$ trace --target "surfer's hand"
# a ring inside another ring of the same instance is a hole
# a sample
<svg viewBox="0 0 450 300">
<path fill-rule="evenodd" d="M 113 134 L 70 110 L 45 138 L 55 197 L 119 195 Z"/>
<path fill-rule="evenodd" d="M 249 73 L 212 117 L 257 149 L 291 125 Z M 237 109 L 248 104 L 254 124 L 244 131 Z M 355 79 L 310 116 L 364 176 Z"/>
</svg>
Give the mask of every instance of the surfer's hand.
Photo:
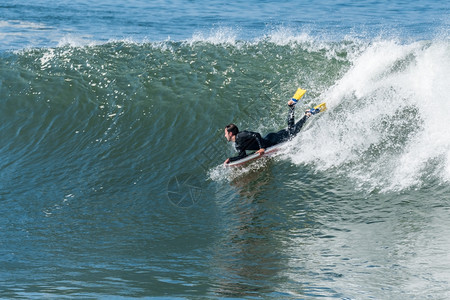
<svg viewBox="0 0 450 300">
<path fill-rule="evenodd" d="M 260 153 L 258 154 L 263 155 L 265 151 L 266 150 L 262 148 L 258 150 L 257 153 Z"/>
<path fill-rule="evenodd" d="M 230 163 L 230 159 L 228 158 L 224 163 L 224 165 L 228 165 L 226 164 Z"/>
</svg>

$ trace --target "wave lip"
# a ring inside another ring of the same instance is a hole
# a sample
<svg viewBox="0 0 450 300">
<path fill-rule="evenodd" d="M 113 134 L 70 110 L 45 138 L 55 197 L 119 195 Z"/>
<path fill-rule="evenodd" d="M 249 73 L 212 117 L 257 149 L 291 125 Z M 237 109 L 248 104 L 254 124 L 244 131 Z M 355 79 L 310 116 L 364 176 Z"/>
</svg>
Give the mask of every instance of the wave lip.
<svg viewBox="0 0 450 300">
<path fill-rule="evenodd" d="M 369 189 L 400 190 L 426 185 L 433 177 L 445 184 L 449 178 L 448 167 L 449 163 L 450 137 L 445 129 L 449 126 L 450 98 L 444 91 L 446 86 L 450 86 L 450 82 L 447 75 L 450 71 L 450 45 L 444 41 L 417 42 L 410 44 L 403 44 L 393 41 L 379 41 L 367 45 L 351 62 L 351 66 L 338 81 L 325 92 L 323 96 L 329 102 L 329 113 L 318 121 L 317 127 L 306 134 L 301 135 L 297 141 L 299 149 L 290 157 L 298 164 L 316 161 L 318 170 L 334 170 L 354 179 L 356 183 Z"/>
</svg>

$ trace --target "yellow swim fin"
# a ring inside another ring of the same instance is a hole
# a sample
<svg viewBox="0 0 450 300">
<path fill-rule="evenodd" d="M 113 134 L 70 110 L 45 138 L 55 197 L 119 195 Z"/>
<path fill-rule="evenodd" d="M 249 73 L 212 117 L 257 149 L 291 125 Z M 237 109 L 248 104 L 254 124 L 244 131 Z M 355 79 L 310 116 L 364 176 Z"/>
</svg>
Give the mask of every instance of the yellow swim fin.
<svg viewBox="0 0 450 300">
<path fill-rule="evenodd" d="M 325 101 L 324 103 L 322 103 L 314 107 L 315 110 L 317 110 L 318 108 L 319 112 L 322 112 L 326 110 L 327 109 Z"/>
<path fill-rule="evenodd" d="M 292 98 L 292 101 L 293 99 L 295 103 L 296 102 L 300 100 L 304 95 L 306 92 L 306 90 L 299 88 L 298 88 L 296 92 Z"/>
</svg>

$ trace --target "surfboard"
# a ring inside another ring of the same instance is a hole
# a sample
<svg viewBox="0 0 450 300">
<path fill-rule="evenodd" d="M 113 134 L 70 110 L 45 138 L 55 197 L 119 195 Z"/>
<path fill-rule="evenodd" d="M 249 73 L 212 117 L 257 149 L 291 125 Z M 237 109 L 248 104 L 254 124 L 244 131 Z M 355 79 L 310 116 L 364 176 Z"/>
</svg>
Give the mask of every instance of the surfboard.
<svg viewBox="0 0 450 300">
<path fill-rule="evenodd" d="M 242 166 L 253 161 L 263 157 L 267 157 L 273 155 L 281 149 L 287 142 L 285 142 L 266 148 L 264 154 L 262 155 L 258 153 L 254 153 L 247 156 L 239 160 L 231 162 L 225 165 L 228 167 L 233 167 Z M 326 103 L 321 103 L 309 111 L 313 114 L 316 114 L 324 111 L 328 108 L 326 108 Z"/>
<path fill-rule="evenodd" d="M 230 167 L 241 166 L 250 162 L 251 161 L 264 157 L 270 156 L 278 152 L 285 143 L 285 142 L 273 146 L 271 147 L 266 148 L 264 154 L 262 155 L 258 153 L 254 153 L 247 156 L 239 160 L 228 163 L 226 166 Z"/>
</svg>

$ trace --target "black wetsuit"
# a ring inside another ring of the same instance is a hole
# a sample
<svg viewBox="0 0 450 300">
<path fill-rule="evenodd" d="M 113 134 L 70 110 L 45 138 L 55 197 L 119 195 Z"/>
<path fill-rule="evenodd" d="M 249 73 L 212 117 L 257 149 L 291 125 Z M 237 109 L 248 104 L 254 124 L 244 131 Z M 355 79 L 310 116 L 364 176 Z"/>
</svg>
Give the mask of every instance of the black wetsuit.
<svg viewBox="0 0 450 300">
<path fill-rule="evenodd" d="M 236 135 L 235 144 L 235 149 L 239 152 L 238 156 L 230 158 L 230 162 L 241 159 L 247 156 L 246 150 L 258 150 L 266 147 L 266 146 L 260 134 L 256 132 L 242 131 Z"/>
<path fill-rule="evenodd" d="M 238 156 L 230 158 L 230 162 L 238 160 L 243 158 L 247 156 L 246 150 L 258 150 L 262 148 L 267 148 L 291 139 L 299 132 L 307 119 L 306 115 L 300 119 L 296 124 L 294 118 L 294 106 L 291 105 L 288 118 L 288 127 L 279 131 L 275 133 L 271 133 L 267 134 L 263 139 L 260 134 L 256 132 L 243 131 L 238 133 L 236 136 L 235 145 L 236 149 L 239 153 Z"/>
<path fill-rule="evenodd" d="M 275 133 L 271 133 L 267 134 L 264 138 L 264 142 L 266 147 L 274 146 L 275 145 L 289 140 L 299 133 L 299 132 L 307 119 L 306 115 L 301 118 L 296 124 L 294 119 L 294 111 L 295 107 L 290 105 L 290 109 L 288 119 L 288 127 L 279 131 Z"/>
</svg>

